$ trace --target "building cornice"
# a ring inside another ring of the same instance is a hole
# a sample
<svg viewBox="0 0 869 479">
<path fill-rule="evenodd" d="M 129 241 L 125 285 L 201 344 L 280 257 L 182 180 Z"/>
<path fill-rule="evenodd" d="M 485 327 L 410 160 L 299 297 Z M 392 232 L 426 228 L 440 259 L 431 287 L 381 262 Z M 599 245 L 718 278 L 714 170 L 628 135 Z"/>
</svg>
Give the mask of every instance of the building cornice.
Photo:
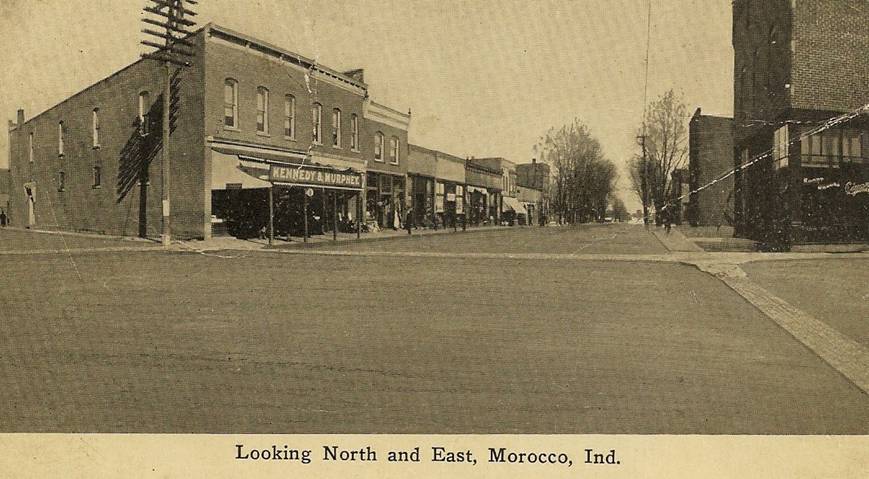
<svg viewBox="0 0 869 479">
<path fill-rule="evenodd" d="M 204 28 L 206 40 L 219 42 L 220 44 L 255 52 L 264 57 L 311 73 L 313 78 L 328 83 L 364 97 L 367 96 L 367 84 L 318 63 L 314 60 L 263 41 L 215 24 L 209 24 Z"/>
<path fill-rule="evenodd" d="M 409 129 L 411 118 L 410 113 L 403 113 L 399 111 L 368 99 L 363 104 L 363 118 L 375 121 L 406 131 Z"/>
</svg>

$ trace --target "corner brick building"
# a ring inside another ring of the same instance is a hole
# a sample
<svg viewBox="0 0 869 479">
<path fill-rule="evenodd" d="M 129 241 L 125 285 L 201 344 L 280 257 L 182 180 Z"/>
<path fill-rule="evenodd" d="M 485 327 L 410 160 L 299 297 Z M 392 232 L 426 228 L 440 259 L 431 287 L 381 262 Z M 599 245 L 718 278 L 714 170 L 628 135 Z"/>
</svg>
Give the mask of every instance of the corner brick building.
<svg viewBox="0 0 869 479">
<path fill-rule="evenodd" d="M 735 55 L 734 104 L 735 225 L 737 235 L 761 241 L 773 247 L 787 249 L 792 242 L 866 241 L 869 237 L 869 194 L 859 192 L 869 178 L 869 125 L 865 114 L 837 127 L 806 138 L 801 137 L 829 118 L 858 109 L 869 102 L 869 3 L 864 0 L 733 0 L 733 46 Z M 772 156 L 742 170 L 740 166 L 771 150 Z"/>
<path fill-rule="evenodd" d="M 706 115 L 698 108 L 689 122 L 689 168 L 688 179 L 690 191 L 696 191 L 699 187 L 706 185 L 730 171 L 733 167 L 733 119 L 725 117 Z M 733 220 L 733 177 L 731 176 L 701 191 L 691 194 L 687 210 L 683 215 L 683 221 L 687 220 L 692 226 L 712 226 L 729 225 Z"/>
<path fill-rule="evenodd" d="M 302 56 L 229 29 L 209 23 L 192 36 L 193 64 L 180 70 L 173 81 L 172 100 L 175 105 L 169 153 L 171 160 L 171 220 L 173 237 L 207 238 L 220 229 L 259 229 L 268 217 L 268 190 L 275 184 L 276 226 L 286 232 L 298 228 L 304 189 L 314 189 L 308 209 L 319 213 L 323 227 L 339 217 L 343 222 L 367 213 L 368 220 L 392 223 L 393 209 L 403 207 L 410 116 L 370 100 L 361 70 L 340 73 Z M 16 121 L 10 123 L 10 215 L 16 226 L 85 231 L 128 236 L 157 237 L 161 227 L 161 157 L 163 69 L 158 61 L 140 60 L 28 120 L 20 109 Z M 285 179 L 290 167 L 315 181 L 275 182 L 275 170 Z M 377 195 L 377 207 L 365 211 L 366 195 Z M 365 184 L 368 171 L 377 185 Z"/>
</svg>

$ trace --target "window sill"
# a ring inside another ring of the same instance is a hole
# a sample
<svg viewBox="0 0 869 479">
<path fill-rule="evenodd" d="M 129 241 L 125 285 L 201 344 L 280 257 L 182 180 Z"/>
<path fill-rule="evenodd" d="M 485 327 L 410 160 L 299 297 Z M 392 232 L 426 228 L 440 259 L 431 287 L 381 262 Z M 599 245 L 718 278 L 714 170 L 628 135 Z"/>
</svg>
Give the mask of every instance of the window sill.
<svg viewBox="0 0 869 479">
<path fill-rule="evenodd" d="M 96 185 L 92 186 L 92 189 L 100 189 L 102 188 L 101 185 Z"/>
<path fill-rule="evenodd" d="M 373 161 L 380 163 L 384 163 L 384 161 L 385 160 L 381 159 L 374 158 Z"/>
<path fill-rule="evenodd" d="M 334 146 L 333 144 L 332 148 L 338 150 L 342 150 L 343 148 L 339 146 Z"/>
<path fill-rule="evenodd" d="M 257 136 L 268 138 L 271 138 L 271 135 L 267 133 L 258 131 L 256 133 Z"/>
<path fill-rule="evenodd" d="M 394 166 L 398 166 L 399 164 L 399 162 L 390 162 L 389 164 Z"/>
<path fill-rule="evenodd" d="M 59 159 L 62 159 L 66 156 L 62 153 L 59 153 L 58 156 Z"/>
<path fill-rule="evenodd" d="M 101 146 L 100 145 L 96 145 L 91 148 L 94 150 L 100 150 L 101 148 Z"/>
<path fill-rule="evenodd" d="M 296 142 L 297 140 L 295 137 L 284 135 L 283 138 L 288 141 L 291 141 Z"/>
<path fill-rule="evenodd" d="M 240 132 L 241 130 L 241 129 L 237 127 L 223 126 L 223 129 L 226 131 Z"/>
</svg>

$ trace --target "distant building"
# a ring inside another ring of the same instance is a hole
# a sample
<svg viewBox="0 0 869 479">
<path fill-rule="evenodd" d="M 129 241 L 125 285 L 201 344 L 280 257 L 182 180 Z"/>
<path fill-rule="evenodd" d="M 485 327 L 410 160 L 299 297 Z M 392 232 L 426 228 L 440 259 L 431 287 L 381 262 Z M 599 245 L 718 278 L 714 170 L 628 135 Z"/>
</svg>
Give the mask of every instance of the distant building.
<svg viewBox="0 0 869 479">
<path fill-rule="evenodd" d="M 708 184 L 724 175 L 733 168 L 733 119 L 725 117 L 702 115 L 699 107 L 695 112 L 689 124 L 689 184 L 691 192 Z M 731 223 L 733 218 L 733 177 L 731 176 L 691 195 L 687 210 L 683 216 L 692 226 L 727 225 Z"/>
<path fill-rule="evenodd" d="M 531 163 L 520 164 L 516 166 L 517 176 L 517 183 L 520 188 L 525 187 L 540 191 L 540 197 L 536 207 L 536 218 L 530 222 L 542 222 L 549 214 L 551 183 L 550 165 L 538 162 L 533 158 Z"/>
<path fill-rule="evenodd" d="M 672 220 L 674 224 L 682 224 L 683 221 L 686 221 L 685 215 L 688 210 L 690 186 L 688 170 L 684 168 L 676 169 L 671 172 L 671 194 L 670 203 L 674 209 L 672 213 L 673 215 Z"/>
<path fill-rule="evenodd" d="M 524 207 L 517 199 L 519 191 L 516 164 L 511 161 L 501 157 L 491 157 L 489 158 L 474 158 L 472 161 L 477 164 L 490 168 L 496 169 L 501 171 L 502 176 L 501 187 L 502 185 L 500 208 L 500 214 L 501 222 L 512 225 L 519 221 L 523 215 L 527 221 L 527 212 Z"/>
<path fill-rule="evenodd" d="M 8 215 L 10 214 L 9 209 L 9 195 L 11 187 L 9 169 L 0 169 L 0 208 Z"/>
<path fill-rule="evenodd" d="M 865 0 L 779 0 L 771 1 L 733 0 L 733 8 L 735 167 L 735 226 L 737 235 L 757 240 L 776 248 L 787 249 L 791 243 L 822 241 L 869 241 L 869 194 L 865 190 L 869 179 L 869 115 L 865 114 L 819 133 L 802 138 L 830 118 L 860 109 L 869 101 L 869 3 Z M 762 158 L 754 165 L 742 167 L 756 158 Z"/>
</svg>

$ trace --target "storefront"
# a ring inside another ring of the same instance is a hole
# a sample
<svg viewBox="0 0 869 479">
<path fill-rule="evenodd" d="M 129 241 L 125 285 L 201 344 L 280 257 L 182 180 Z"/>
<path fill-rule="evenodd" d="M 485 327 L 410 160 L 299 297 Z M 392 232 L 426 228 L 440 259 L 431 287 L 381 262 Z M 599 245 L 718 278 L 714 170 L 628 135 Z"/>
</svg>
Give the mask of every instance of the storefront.
<svg viewBox="0 0 869 479">
<path fill-rule="evenodd" d="M 475 163 L 471 158 L 466 163 L 467 205 L 467 212 L 468 224 L 473 226 L 497 224 L 500 216 L 500 196 L 501 174 L 500 170 Z"/>
<path fill-rule="evenodd" d="M 362 232 L 361 225 L 355 220 L 361 216 L 363 174 L 353 169 L 315 163 L 309 158 L 297 159 L 241 155 L 212 150 L 212 184 L 211 193 L 212 231 L 215 236 L 224 235 L 246 238 L 300 237 L 304 240 L 313 235 L 331 234 L 336 237 L 338 232 Z"/>
<path fill-rule="evenodd" d="M 538 189 L 520 185 L 518 188 L 518 195 L 517 199 L 526 211 L 526 218 L 519 218 L 519 224 L 524 224 L 533 225 L 539 223 L 542 225 L 541 221 L 542 211 L 542 191 Z"/>
<path fill-rule="evenodd" d="M 504 196 L 502 199 L 502 214 L 501 221 L 503 225 L 513 226 L 517 224 L 526 224 L 528 220 L 528 213 L 524 206 L 517 198 Z"/>
<path fill-rule="evenodd" d="M 408 199 L 410 202 L 410 208 L 413 210 L 412 221 L 414 228 L 427 227 L 433 227 L 435 223 L 435 181 L 434 177 L 418 175 L 409 175 L 408 180 Z"/>
<path fill-rule="evenodd" d="M 370 229 L 399 229 L 404 227 L 405 215 L 405 190 L 406 180 L 405 176 L 388 173 L 370 172 L 366 173 L 366 200 L 365 221 Z"/>
</svg>

